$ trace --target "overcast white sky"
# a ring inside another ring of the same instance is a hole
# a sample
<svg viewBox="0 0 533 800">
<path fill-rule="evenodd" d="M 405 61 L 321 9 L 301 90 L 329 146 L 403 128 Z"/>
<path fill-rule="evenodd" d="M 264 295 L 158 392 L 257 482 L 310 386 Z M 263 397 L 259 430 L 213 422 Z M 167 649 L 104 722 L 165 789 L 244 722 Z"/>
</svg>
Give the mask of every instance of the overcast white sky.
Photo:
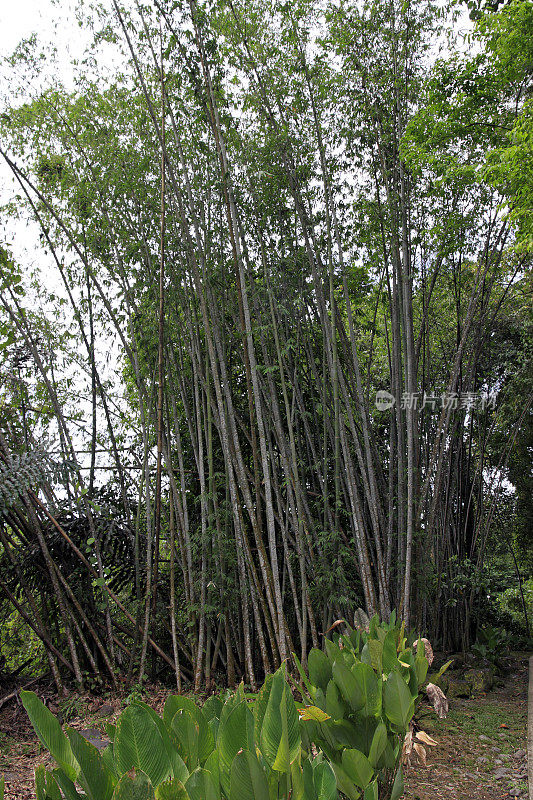
<svg viewBox="0 0 533 800">
<path fill-rule="evenodd" d="M 77 0 L 0 0 L 0 113 L 10 102 L 10 80 L 13 76 L 13 68 L 5 62 L 22 40 L 35 33 L 50 57 L 44 64 L 43 77 L 52 73 L 57 74 L 67 87 L 71 87 L 74 74 L 71 60 L 80 57 L 90 40 L 90 32 L 82 30 L 78 24 L 75 11 Z M 6 244 L 19 262 L 25 264 L 41 262 L 41 268 L 47 269 L 38 238 L 38 230 L 36 224 L 9 221 L 4 218 L 0 222 L 0 240 Z M 0 164 L 0 202 L 4 202 L 16 191 L 14 179 L 3 160 Z M 21 71 L 15 81 L 19 86 L 24 85 L 27 75 Z M 29 94 L 34 93 L 37 87 L 27 84 Z"/>
<path fill-rule="evenodd" d="M 49 0 L 4 0 L 0 5 L 0 57 L 4 57 L 12 52 L 22 38 L 26 38 L 34 32 L 46 39 L 51 40 L 63 53 L 74 52 L 81 42 L 81 32 L 76 21 L 74 11 L 74 4 L 68 0 L 60 0 L 56 2 Z"/>
<path fill-rule="evenodd" d="M 0 0 L 0 113 L 10 102 L 10 79 L 13 75 L 13 68 L 5 62 L 21 41 L 36 33 L 40 43 L 51 56 L 44 64 L 43 75 L 45 84 L 47 75 L 55 74 L 68 88 L 73 85 L 74 72 L 71 59 L 80 58 L 91 37 L 90 32 L 81 30 L 75 15 L 76 0 Z M 64 295 L 64 290 L 52 258 L 40 244 L 38 223 L 28 220 L 18 220 L 3 214 L 0 218 L 0 244 L 6 245 L 28 276 L 33 269 L 37 269 L 41 274 L 44 286 L 59 295 Z M 6 164 L 0 158 L 0 204 L 11 198 L 20 190 Z M 28 76 L 21 70 L 15 80 L 15 84 L 24 85 Z M 37 85 L 25 84 L 29 95 L 36 93 Z M 84 447 L 84 440 L 73 430 L 74 440 Z M 79 379 L 82 386 L 84 379 L 80 372 Z"/>
</svg>

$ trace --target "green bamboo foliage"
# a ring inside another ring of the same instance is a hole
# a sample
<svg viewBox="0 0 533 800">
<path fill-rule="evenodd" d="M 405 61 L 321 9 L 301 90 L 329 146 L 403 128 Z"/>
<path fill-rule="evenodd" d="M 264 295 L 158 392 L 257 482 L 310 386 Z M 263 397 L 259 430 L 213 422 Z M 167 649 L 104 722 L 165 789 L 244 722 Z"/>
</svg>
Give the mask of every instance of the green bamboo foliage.
<svg viewBox="0 0 533 800">
<path fill-rule="evenodd" d="M 304 666 L 322 631 L 360 605 L 387 620 L 392 609 L 447 650 L 468 645 L 481 583 L 458 595 L 458 578 L 483 562 L 504 489 L 498 483 L 532 402 L 515 400 L 504 422 L 496 409 L 406 407 L 403 395 L 438 398 L 508 387 L 516 397 L 529 397 L 527 362 L 516 357 L 525 339 L 525 260 L 509 249 L 510 233 L 502 202 L 473 166 L 491 136 L 502 136 L 511 125 L 511 86 L 496 88 L 490 125 L 462 126 L 472 111 L 449 105 L 448 88 L 457 85 L 455 60 L 431 74 L 427 49 L 442 23 L 441 6 L 428 0 L 398 6 L 382 0 L 323 8 L 310 1 L 274 6 L 261 0 L 228 3 L 154 1 L 124 10 L 118 2 L 100 37 L 122 50 L 124 74 L 87 74 L 71 93 L 57 85 L 3 112 L 0 152 L 17 185 L 16 205 L 38 225 L 60 289 L 39 287 L 43 311 L 25 269 L 0 247 L 0 350 L 8 366 L 0 397 L 0 597 L 12 606 L 40 640 L 60 693 L 71 673 L 80 688 L 88 675 L 102 682 L 161 674 L 197 691 L 244 680 L 252 689 L 294 651 Z M 61 467 L 60 481 L 40 468 L 32 454 L 48 439 Z M 376 391 L 387 389 L 395 407 L 376 408 Z M 126 547 L 116 554 L 118 518 Z M 471 97 L 486 97 L 487 81 Z"/>
</svg>

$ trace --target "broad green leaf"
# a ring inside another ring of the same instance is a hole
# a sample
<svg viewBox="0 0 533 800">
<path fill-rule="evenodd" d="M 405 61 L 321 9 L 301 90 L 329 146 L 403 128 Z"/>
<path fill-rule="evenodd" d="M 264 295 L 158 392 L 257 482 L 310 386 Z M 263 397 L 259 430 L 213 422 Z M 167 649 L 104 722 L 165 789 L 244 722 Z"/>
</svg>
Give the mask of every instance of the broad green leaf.
<svg viewBox="0 0 533 800">
<path fill-rule="evenodd" d="M 175 737 L 179 754 L 186 766 L 189 773 L 196 769 L 199 765 L 199 726 L 194 716 L 187 709 L 179 709 L 172 719 L 172 732 Z"/>
<path fill-rule="evenodd" d="M 5 788 L 4 775 L 0 776 L 0 800 L 4 800 L 4 790 Z"/>
<path fill-rule="evenodd" d="M 164 744 L 171 767 L 171 773 L 173 777 L 184 783 L 189 775 L 189 771 L 178 751 L 178 742 L 172 739 L 173 732 L 171 728 L 169 729 L 162 718 L 148 705 L 140 701 L 136 701 L 131 705 L 136 705 L 143 709 L 148 713 L 158 729 Z"/>
<path fill-rule="evenodd" d="M 54 716 L 44 705 L 34 692 L 21 691 L 20 695 L 31 722 L 40 740 L 69 778 L 75 782 L 79 770 L 79 766 L 73 753 L 69 742 L 58 721 Z"/>
<path fill-rule="evenodd" d="M 220 724 L 220 719 L 214 717 L 208 721 L 208 725 L 212 735 L 214 743 L 216 742 L 218 737 L 218 732 Z"/>
<path fill-rule="evenodd" d="M 361 651 L 360 658 L 362 663 L 372 666 L 372 660 L 368 642 L 364 646 Z"/>
<path fill-rule="evenodd" d="M 334 719 L 339 720 L 344 719 L 348 714 L 350 709 L 347 703 L 342 698 L 334 680 L 330 680 L 328 684 L 326 695 L 326 708 L 327 714 Z"/>
<path fill-rule="evenodd" d="M 378 800 L 378 784 L 376 780 L 374 782 L 367 786 L 364 793 L 364 800 Z"/>
<path fill-rule="evenodd" d="M 344 651 L 334 642 L 326 638 L 324 641 L 325 650 L 327 655 L 328 660 L 331 666 L 336 661 L 344 661 Z"/>
<path fill-rule="evenodd" d="M 325 694 L 327 690 L 327 685 L 332 676 L 332 664 L 325 653 L 315 648 L 310 651 L 308 659 L 308 667 L 310 682 L 315 687 L 319 687 Z"/>
<path fill-rule="evenodd" d="M 429 666 L 429 663 L 425 655 L 424 645 L 421 639 L 420 639 L 418 644 L 417 653 L 415 657 L 415 663 L 418 685 L 418 687 L 422 686 L 426 678 Z"/>
<path fill-rule="evenodd" d="M 391 742 L 389 737 L 388 740 L 380 760 L 379 765 L 380 768 L 384 767 L 388 769 L 394 769 L 396 766 L 396 758 L 394 752 L 394 748 Z"/>
<path fill-rule="evenodd" d="M 274 675 L 267 708 L 263 720 L 260 739 L 260 748 L 266 760 L 273 769 L 280 772 L 289 773 L 291 763 L 297 756 L 300 750 L 301 742 L 298 714 L 295 703 L 281 668 Z"/>
<path fill-rule="evenodd" d="M 396 632 L 394 629 L 387 632 L 386 636 L 383 643 L 382 658 L 382 670 L 385 674 L 389 674 L 393 670 L 398 668 L 397 643 L 397 637 Z"/>
<path fill-rule="evenodd" d="M 217 746 L 219 757 L 220 781 L 225 794 L 229 794 L 230 786 L 230 771 L 233 760 L 240 750 L 254 751 L 254 720 L 246 701 L 242 700 L 234 707 L 225 719 L 221 719 L 217 741 Z"/>
<path fill-rule="evenodd" d="M 376 769 L 379 761 L 387 745 L 388 741 L 387 730 L 386 725 L 382 722 L 380 722 L 377 727 L 373 737 L 368 758 L 370 763 L 374 769 Z"/>
<path fill-rule="evenodd" d="M 112 773 L 104 762 L 96 747 L 73 729 L 67 729 L 68 738 L 73 752 L 80 767 L 80 771 L 77 780 L 91 800 L 110 800 L 116 781 Z"/>
<path fill-rule="evenodd" d="M 172 778 L 162 783 L 156 788 L 155 793 L 156 800 L 189 800 L 189 796 L 182 782 L 174 778 Z"/>
<path fill-rule="evenodd" d="M 310 760 L 306 759 L 303 764 L 302 768 L 303 788 L 303 800 L 317 800 L 317 798 L 314 781 L 314 770 Z"/>
<path fill-rule="evenodd" d="M 351 670 L 357 683 L 364 700 L 363 705 L 360 710 L 367 716 L 380 716 L 382 707 L 382 685 L 381 678 L 377 675 L 370 665 L 363 663 L 355 663 Z"/>
<path fill-rule="evenodd" d="M 219 754 L 217 749 L 214 749 L 206 761 L 203 768 L 211 774 L 214 783 L 218 790 L 220 783 L 220 773 Z"/>
<path fill-rule="evenodd" d="M 144 772 L 132 770 L 123 775 L 116 787 L 112 796 L 112 800 L 155 800 L 155 795 L 153 786 L 149 778 Z"/>
<path fill-rule="evenodd" d="M 261 732 L 263 725 L 264 716 L 267 708 L 274 675 L 270 674 L 266 676 L 265 681 L 257 696 L 253 709 L 254 727 L 254 733 L 255 741 L 259 744 L 261 736 Z"/>
<path fill-rule="evenodd" d="M 348 775 L 340 764 L 336 762 L 332 762 L 331 765 L 334 771 L 336 777 L 338 789 L 350 800 L 357 800 L 362 795 L 358 787 L 351 777 Z"/>
<path fill-rule="evenodd" d="M 34 773 L 35 777 L 35 786 L 36 800 L 46 800 L 46 770 L 43 764 L 39 764 L 35 769 Z"/>
<path fill-rule="evenodd" d="M 353 648 L 356 655 L 358 655 L 360 650 L 361 640 L 361 633 L 357 630 L 351 629 L 348 635 Z"/>
<path fill-rule="evenodd" d="M 55 779 L 53 774 L 48 771 L 43 765 L 39 765 L 35 770 L 35 780 L 36 800 L 63 800 L 60 789 Z"/>
<path fill-rule="evenodd" d="M 291 764 L 290 775 L 289 779 L 291 788 L 291 800 L 306 800 L 304 777 L 302 767 L 300 762 L 300 758 L 296 758 Z"/>
<path fill-rule="evenodd" d="M 350 721 L 350 725 L 349 742 L 346 746 L 354 748 L 368 755 L 370 751 L 372 741 L 379 721 L 373 716 L 358 716 L 354 721 Z"/>
<path fill-rule="evenodd" d="M 225 722 L 236 706 L 245 701 L 245 697 L 243 684 L 241 683 L 235 692 L 230 695 L 224 703 L 222 710 L 220 714 L 219 726 Z"/>
<path fill-rule="evenodd" d="M 332 673 L 333 679 L 341 693 L 353 712 L 357 712 L 363 708 L 365 704 L 365 698 L 358 683 L 350 669 L 341 661 L 337 661 L 333 664 Z"/>
<path fill-rule="evenodd" d="M 342 754 L 342 766 L 347 775 L 361 788 L 363 789 L 369 784 L 373 777 L 374 771 L 371 764 L 366 756 L 358 750 L 354 749 L 345 749 Z"/>
<path fill-rule="evenodd" d="M 185 787 L 190 800 L 219 800 L 220 796 L 215 786 L 210 773 L 203 769 L 199 768 L 188 777 Z"/>
<path fill-rule="evenodd" d="M 118 720 L 114 744 L 115 763 L 120 774 L 128 772 L 133 768 L 146 774 L 149 778 L 153 786 L 157 786 L 170 775 L 171 766 L 164 743 L 157 726 L 145 709 L 135 705 L 130 705 L 121 715 Z"/>
<path fill-rule="evenodd" d="M 213 695 L 208 698 L 202 707 L 202 711 L 203 715 L 208 722 L 214 718 L 219 720 L 222 712 L 223 704 L 219 697 Z"/>
<path fill-rule="evenodd" d="M 269 800 L 269 791 L 268 782 L 264 772 L 260 765 L 255 753 L 244 750 L 236 755 L 231 767 L 230 776 L 230 791 L 229 800 L 243 800 L 243 798 L 250 798 L 250 800 Z"/>
<path fill-rule="evenodd" d="M 395 725 L 402 730 L 406 730 L 408 724 L 414 712 L 414 702 L 409 688 L 404 680 L 398 671 L 392 671 L 384 684 L 383 695 L 384 711 L 389 720 Z"/>
<path fill-rule="evenodd" d="M 404 787 L 402 767 L 400 766 L 396 774 L 392 788 L 390 800 L 399 800 L 402 796 L 404 792 Z"/>
<path fill-rule="evenodd" d="M 338 745 L 345 747 L 355 747 L 358 743 L 357 733 L 359 725 L 359 719 L 356 724 L 350 720 L 333 720 L 321 729 L 325 739 L 335 750 L 340 749 Z"/>
<path fill-rule="evenodd" d="M 369 639 L 368 643 L 367 643 L 370 655 L 371 665 L 380 675 L 383 670 L 383 646 L 382 642 L 376 639 Z"/>
<path fill-rule="evenodd" d="M 326 710 L 326 696 L 324 692 L 323 692 L 321 688 L 317 688 L 315 694 L 315 704 L 323 710 Z"/>
<path fill-rule="evenodd" d="M 81 800 L 82 796 L 78 792 L 74 784 L 66 775 L 62 769 L 58 768 L 53 773 L 56 781 L 62 792 L 66 800 Z"/>
<path fill-rule="evenodd" d="M 408 685 L 411 692 L 412 698 L 417 698 L 419 689 L 415 657 L 411 649 L 408 648 L 402 652 L 400 661 L 408 665 L 407 668 L 401 666 L 400 673 Z"/>
<path fill-rule="evenodd" d="M 196 722 L 198 729 L 198 761 L 202 765 L 211 753 L 215 744 L 213 736 L 206 717 L 203 712 L 192 699 L 186 697 L 173 695 L 168 698 L 165 705 L 163 718 L 168 727 L 172 727 L 172 721 L 175 715 L 178 711 L 183 709 L 189 712 Z M 222 704 L 220 704 L 220 712 L 222 709 Z"/>
<path fill-rule="evenodd" d="M 337 791 L 337 787 L 335 774 L 330 764 L 326 761 L 322 761 L 313 767 L 313 779 L 314 787 L 316 792 L 317 800 L 337 800 L 338 796 Z"/>
<path fill-rule="evenodd" d="M 108 744 L 100 753 L 102 759 L 108 768 L 115 777 L 117 781 L 120 777 L 115 763 L 113 743 Z"/>
</svg>

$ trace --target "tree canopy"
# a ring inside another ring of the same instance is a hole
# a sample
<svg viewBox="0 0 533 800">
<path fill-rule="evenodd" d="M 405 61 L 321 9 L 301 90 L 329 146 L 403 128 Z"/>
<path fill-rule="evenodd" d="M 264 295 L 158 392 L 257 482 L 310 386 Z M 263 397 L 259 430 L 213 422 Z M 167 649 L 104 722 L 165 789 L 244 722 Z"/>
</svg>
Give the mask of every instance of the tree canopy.
<svg viewBox="0 0 533 800">
<path fill-rule="evenodd" d="M 529 636 L 523 583 L 531 574 L 531 427 L 532 72 L 533 12 L 530 1 L 517 0 L 477 13 L 467 49 L 457 31 L 457 8 L 426 0 L 400 4 L 385 0 L 310 2 L 159 0 L 125 9 L 116 1 L 83 20 L 95 37 L 72 90 L 55 81 L 37 91 L 21 85 L 2 110 L 0 152 L 14 179 L 15 193 L 1 211 L 6 219 L 38 225 L 44 268 L 16 263 L 16 243 L 5 242 L 0 252 L 0 349 L 3 361 L 0 394 L 0 614 L 32 629 L 59 687 L 68 671 L 78 683 L 171 670 L 198 689 L 242 676 L 251 686 L 295 652 L 302 661 L 336 619 L 351 618 L 358 607 L 387 619 L 395 608 L 408 627 L 426 632 L 445 649 L 466 646 L 488 615 L 486 595 L 516 582 L 520 625 Z M 101 42 L 119 54 L 121 68 L 110 76 L 98 60 Z M 22 46 L 15 59 L 31 58 Z"/>
</svg>

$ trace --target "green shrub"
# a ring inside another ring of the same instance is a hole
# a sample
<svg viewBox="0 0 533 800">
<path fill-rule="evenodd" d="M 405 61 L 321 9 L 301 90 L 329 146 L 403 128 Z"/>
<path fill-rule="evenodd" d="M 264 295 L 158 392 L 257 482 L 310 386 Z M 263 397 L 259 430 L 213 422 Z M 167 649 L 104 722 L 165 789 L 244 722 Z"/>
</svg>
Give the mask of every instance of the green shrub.
<svg viewBox="0 0 533 800">
<path fill-rule="evenodd" d="M 509 642 L 510 638 L 506 631 L 488 625 L 478 631 L 477 640 L 472 646 L 471 651 L 479 661 L 485 662 L 489 662 L 498 668 L 499 660 L 509 648 Z"/>
<path fill-rule="evenodd" d="M 311 721 L 305 731 L 307 739 L 321 749 L 333 767 L 339 790 L 351 800 L 362 797 L 366 800 L 395 800 L 403 794 L 403 780 L 400 762 L 403 744 L 413 716 L 421 687 L 425 683 L 429 664 L 421 640 L 415 650 L 407 645 L 402 626 L 397 625 L 394 615 L 390 623 L 379 624 L 377 617 L 370 621 L 369 630 L 352 630 L 333 641 L 325 640 L 325 652 L 315 649 L 310 652 L 308 662 L 308 676 L 299 668 L 311 702 L 328 715 L 325 721 Z"/>
<path fill-rule="evenodd" d="M 63 731 L 58 721 L 32 691 L 20 693 L 35 731 L 58 765 L 51 771 L 40 765 L 35 772 L 36 800 L 243 800 L 336 800 L 340 796 L 353 800 L 397 800 L 404 791 L 400 756 L 429 666 L 422 640 L 415 649 L 408 647 L 403 628 L 393 621 L 379 624 L 377 617 L 370 621 L 368 632 L 352 630 L 325 643 L 325 652 L 315 649 L 310 652 L 307 676 L 295 656 L 308 697 L 296 705 L 285 675 L 285 665 L 267 679 L 258 695 L 245 695 L 243 686 L 223 700 L 213 695 L 201 708 L 192 698 L 172 695 L 167 698 L 162 717 L 140 700 L 133 700 L 114 725 L 106 727 L 111 742 L 101 753 L 72 728 Z"/>
<path fill-rule="evenodd" d="M 302 747 L 302 726 L 297 709 L 282 667 L 275 675 L 268 676 L 261 691 L 251 702 L 245 698 L 243 685 L 224 703 L 214 696 L 201 708 L 190 698 L 175 695 L 168 698 L 161 718 L 146 704 L 135 700 L 124 710 L 115 726 L 107 726 L 112 742 L 101 753 L 73 729 L 62 730 L 57 720 L 33 692 L 22 692 L 22 700 L 40 740 L 50 751 L 59 766 L 51 772 L 40 765 L 36 771 L 36 800 L 80 800 L 220 800 L 327 800 L 338 800 L 335 773 L 320 753 L 313 758 Z"/>
<path fill-rule="evenodd" d="M 495 598 L 500 612 L 510 618 L 518 630 L 525 634 L 526 630 L 525 617 L 521 593 L 518 586 L 512 586 L 497 594 Z M 529 620 L 533 619 L 533 577 L 523 582 L 522 587 L 526 609 L 526 615 Z"/>
</svg>

